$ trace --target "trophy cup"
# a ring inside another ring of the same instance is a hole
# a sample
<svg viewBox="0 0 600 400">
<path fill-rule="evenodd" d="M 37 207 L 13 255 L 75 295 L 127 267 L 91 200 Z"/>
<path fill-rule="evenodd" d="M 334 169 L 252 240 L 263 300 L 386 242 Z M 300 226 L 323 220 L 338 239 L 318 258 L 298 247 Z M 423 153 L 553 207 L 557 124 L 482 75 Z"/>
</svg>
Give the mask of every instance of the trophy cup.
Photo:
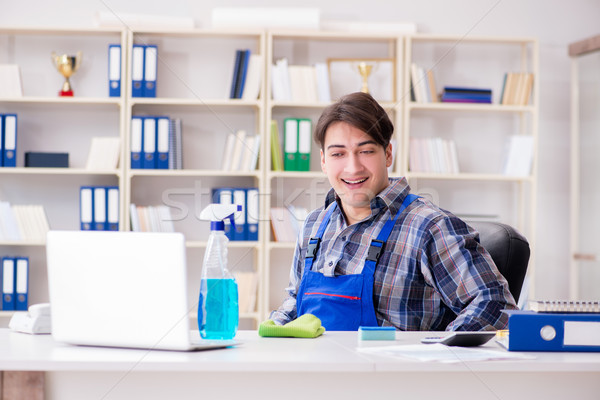
<svg viewBox="0 0 600 400">
<path fill-rule="evenodd" d="M 71 56 L 66 54 L 58 55 L 54 52 L 52 52 L 51 56 L 58 71 L 65 77 L 65 81 L 60 92 L 59 91 L 59 96 L 73 96 L 73 90 L 72 90 L 69 78 L 75 73 L 81 64 L 82 52 L 78 51 L 76 56 Z"/>
<path fill-rule="evenodd" d="M 368 64 L 365 62 L 360 62 L 358 65 L 358 70 L 362 78 L 362 86 L 360 91 L 364 93 L 369 93 L 368 86 L 368 78 L 372 71 L 374 65 Z"/>
</svg>

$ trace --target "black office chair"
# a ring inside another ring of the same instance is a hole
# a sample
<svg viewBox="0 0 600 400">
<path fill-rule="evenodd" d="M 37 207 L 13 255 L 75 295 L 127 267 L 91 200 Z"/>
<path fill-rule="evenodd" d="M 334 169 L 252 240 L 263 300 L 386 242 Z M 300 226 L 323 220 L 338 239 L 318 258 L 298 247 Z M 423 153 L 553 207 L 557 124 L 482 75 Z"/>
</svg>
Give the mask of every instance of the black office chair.
<svg viewBox="0 0 600 400">
<path fill-rule="evenodd" d="M 518 302 L 526 272 L 530 256 L 530 248 L 527 239 L 515 229 L 508 225 L 497 222 L 472 222 L 468 224 L 476 229 L 480 234 L 480 242 L 485 249 L 489 252 L 500 272 L 508 281 L 509 289 L 516 302 Z"/>
</svg>

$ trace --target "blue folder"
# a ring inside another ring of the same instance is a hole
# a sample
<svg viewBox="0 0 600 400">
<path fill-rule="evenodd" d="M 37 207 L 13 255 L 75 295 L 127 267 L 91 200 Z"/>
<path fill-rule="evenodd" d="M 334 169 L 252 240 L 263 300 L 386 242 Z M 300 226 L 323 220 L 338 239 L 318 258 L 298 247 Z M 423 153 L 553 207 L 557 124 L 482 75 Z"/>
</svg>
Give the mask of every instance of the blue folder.
<svg viewBox="0 0 600 400">
<path fill-rule="evenodd" d="M 121 46 L 118 44 L 110 44 L 109 47 L 109 60 L 108 64 L 109 82 L 109 97 L 120 97 L 121 93 Z"/>
<path fill-rule="evenodd" d="M 508 328 L 508 337 L 501 342 L 509 351 L 533 351 L 556 352 L 595 352 L 600 351 L 600 313 L 585 314 L 581 313 L 550 313 L 511 310 L 503 312 L 509 315 Z"/>
<path fill-rule="evenodd" d="M 29 266 L 29 259 L 26 257 L 16 257 L 15 260 L 16 264 L 15 269 L 16 274 L 15 279 L 15 310 L 20 311 L 26 311 L 28 310 Z"/>
<path fill-rule="evenodd" d="M 0 270 L 1 285 L 0 285 L 2 297 L 2 311 L 11 311 L 15 310 L 15 278 L 16 265 L 14 257 L 3 257 Z"/>
</svg>

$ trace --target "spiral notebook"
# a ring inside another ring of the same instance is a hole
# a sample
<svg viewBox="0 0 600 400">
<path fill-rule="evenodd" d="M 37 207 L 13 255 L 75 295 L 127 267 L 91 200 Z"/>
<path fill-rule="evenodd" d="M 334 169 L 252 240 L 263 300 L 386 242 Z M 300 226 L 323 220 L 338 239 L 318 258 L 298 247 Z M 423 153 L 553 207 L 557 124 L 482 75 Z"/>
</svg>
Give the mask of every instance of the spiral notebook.
<svg viewBox="0 0 600 400">
<path fill-rule="evenodd" d="M 571 301 L 555 300 L 553 301 L 533 301 L 529 302 L 529 309 L 536 312 L 547 313 L 600 313 L 600 301 Z"/>
</svg>

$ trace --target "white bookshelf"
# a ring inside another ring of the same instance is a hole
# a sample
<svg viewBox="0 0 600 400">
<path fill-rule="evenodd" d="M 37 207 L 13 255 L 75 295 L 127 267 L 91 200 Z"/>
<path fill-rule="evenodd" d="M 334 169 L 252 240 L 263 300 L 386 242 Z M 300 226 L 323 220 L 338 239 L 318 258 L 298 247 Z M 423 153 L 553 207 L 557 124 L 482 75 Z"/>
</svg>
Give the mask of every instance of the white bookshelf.
<svg viewBox="0 0 600 400">
<path fill-rule="evenodd" d="M 522 37 L 511 38 L 432 35 L 419 34 L 406 36 L 403 77 L 404 87 L 411 88 L 411 67 L 413 63 L 433 72 L 437 94 L 441 92 L 444 86 L 455 86 L 492 89 L 492 104 L 430 102 L 417 104 L 407 93 L 403 105 L 404 113 L 401 163 L 396 164 L 396 174 L 407 177 L 414 191 L 431 193 L 440 206 L 456 213 L 496 214 L 495 209 L 504 209 L 498 219 L 520 230 L 527 238 L 532 248 L 532 255 L 529 266 L 528 279 L 533 282 L 535 270 L 535 239 L 537 188 L 537 163 L 539 84 L 539 53 L 537 39 Z M 411 138 L 425 138 L 438 136 L 455 141 L 461 172 L 454 174 L 441 174 L 411 171 L 409 167 L 410 145 Z M 504 175 L 502 166 L 507 156 L 507 141 L 511 135 L 524 135 L 532 137 L 533 149 L 530 172 L 523 176 Z M 511 72 L 526 72 L 534 74 L 534 81 L 530 99 L 526 105 L 509 105 L 501 104 L 504 74 Z M 467 204 L 476 204 L 467 209 L 462 205 Z"/>
<path fill-rule="evenodd" d="M 79 187 L 86 185 L 110 185 L 122 187 L 124 174 L 123 167 L 108 171 L 87 170 L 85 166 L 92 137 L 99 136 L 117 137 L 123 140 L 125 133 L 122 128 L 125 115 L 125 96 L 114 98 L 109 97 L 107 80 L 108 54 L 108 44 L 119 44 L 126 48 L 126 33 L 117 29 L 73 28 L 61 29 L 2 27 L 0 31 L 0 64 L 19 64 L 23 92 L 23 96 L 16 98 L 0 97 L 0 113 L 17 113 L 17 168 L 0 168 L 0 200 L 8 202 L 12 205 L 27 204 L 38 204 L 43 206 L 52 229 L 73 230 L 79 229 Z M 45 241 L 0 241 L 0 256 L 24 256 L 29 258 L 29 304 L 48 302 L 48 297 L 45 252 Z M 76 97 L 59 97 L 58 93 L 64 80 L 55 67 L 51 57 L 52 50 L 59 54 L 75 54 L 78 50 L 83 52 L 82 65 L 70 80 Z M 69 152 L 69 168 L 24 168 L 24 155 L 26 151 Z M 0 316 L 7 323 L 12 311 L 1 311 Z M 121 66 L 121 73 L 125 73 L 125 62 Z"/>
<path fill-rule="evenodd" d="M 410 138 L 441 133 L 446 138 L 464 138 L 458 144 L 460 161 L 462 146 L 500 163 L 503 139 L 512 134 L 532 135 L 537 148 L 538 90 L 538 50 L 535 38 L 464 37 L 437 35 L 396 35 L 306 31 L 186 30 L 43 29 L 0 28 L 0 62 L 21 64 L 25 95 L 21 98 L 0 98 L 0 112 L 19 114 L 18 168 L 0 168 L 0 199 L 15 204 L 44 204 L 52 229 L 79 229 L 79 187 L 85 185 L 117 185 L 120 189 L 120 230 L 130 230 L 129 205 L 147 206 L 165 204 L 172 207 L 175 229 L 186 234 L 190 302 L 196 302 L 202 262 L 209 231 L 208 223 L 197 220 L 201 207 L 211 202 L 211 189 L 218 187 L 258 187 L 260 192 L 259 240 L 250 242 L 230 242 L 230 269 L 254 270 L 259 277 L 256 312 L 242 314 L 243 326 L 254 329 L 283 300 L 295 244 L 273 241 L 269 219 L 271 208 L 290 204 L 311 210 L 322 205 L 330 184 L 320 168 L 319 147 L 312 143 L 310 172 L 271 170 L 270 120 L 278 120 L 280 141 L 283 146 L 283 118 L 310 118 L 314 128 L 326 102 L 274 101 L 271 96 L 272 65 L 277 59 L 286 57 L 291 65 L 311 65 L 331 59 L 390 59 L 394 61 L 393 99 L 381 102 L 395 126 L 396 158 L 392 176 L 406 176 L 414 190 L 421 193 L 437 193 L 441 206 L 459 214 L 491 215 L 521 229 L 533 246 L 535 239 L 535 213 L 537 174 L 537 150 L 534 154 L 532 173 L 524 177 L 507 176 L 485 164 L 477 164 L 477 157 L 458 174 L 433 174 L 408 170 L 408 145 Z M 414 61 L 433 68 L 439 88 L 445 85 L 483 86 L 493 78 L 494 93 L 500 92 L 502 73 L 514 70 L 532 71 L 535 77 L 532 99 L 528 105 L 471 104 L 411 103 L 408 67 Z M 180 170 L 147 170 L 130 168 L 130 122 L 133 115 L 162 115 L 183 120 L 184 168 Z M 236 49 L 248 48 L 263 58 L 261 94 L 257 100 L 228 99 Z M 134 43 L 158 44 L 157 98 L 131 98 L 131 50 Z M 226 135 L 240 129 L 261 136 L 259 164 L 255 171 L 224 171 L 220 169 Z M 47 301 L 44 243 L 1 242 L 0 253 L 30 256 L 30 304 Z M 119 168 L 108 171 L 91 171 L 84 168 L 90 141 L 93 136 L 118 136 L 122 140 Z M 63 79 L 51 64 L 50 51 L 60 52 L 83 51 L 83 65 L 72 79 L 75 98 L 57 97 Z M 23 168 L 23 152 L 28 151 L 68 151 L 72 160 L 69 169 Z M 124 50 L 122 60 L 122 97 L 108 98 L 107 66 L 108 44 L 120 43 Z M 462 200 L 467 198 L 482 209 L 461 209 Z M 477 137 L 479 131 L 491 130 L 500 125 L 485 141 Z M 53 123 L 40 124 L 46 118 Z M 361 90 L 349 87 L 348 92 Z"/>
<path fill-rule="evenodd" d="M 265 57 L 265 33 L 261 31 L 219 30 L 157 30 L 131 31 L 128 36 L 128 61 L 131 66 L 131 51 L 133 44 L 154 44 L 158 46 L 156 98 L 131 97 L 131 70 L 127 69 L 127 121 L 138 115 L 158 115 L 181 119 L 183 140 L 183 170 L 155 170 L 131 169 L 129 157 L 125 160 L 126 182 L 125 202 L 126 208 L 125 226 L 128 230 L 129 203 L 144 206 L 171 203 L 175 229 L 185 234 L 188 257 L 188 292 L 190 305 L 197 302 L 203 257 L 210 229 L 209 222 L 198 220 L 201 208 L 211 203 L 211 189 L 221 187 L 262 187 L 263 174 L 260 168 L 254 171 L 222 171 L 221 167 L 226 135 L 241 129 L 263 137 L 264 117 L 264 76 L 260 97 L 252 100 L 229 98 L 236 49 L 250 49 L 252 53 Z M 258 241 L 231 241 L 229 245 L 229 269 L 233 273 L 239 270 L 253 270 L 259 276 L 263 276 L 263 250 Z M 254 313 L 241 313 L 243 327 L 257 328 L 260 315 L 264 314 L 263 305 L 259 300 Z M 130 140 L 126 140 L 126 148 L 129 155 Z M 259 279 L 258 292 L 264 290 Z M 129 124 L 125 130 L 130 134 Z M 261 229 L 259 235 L 265 235 Z"/>
</svg>

